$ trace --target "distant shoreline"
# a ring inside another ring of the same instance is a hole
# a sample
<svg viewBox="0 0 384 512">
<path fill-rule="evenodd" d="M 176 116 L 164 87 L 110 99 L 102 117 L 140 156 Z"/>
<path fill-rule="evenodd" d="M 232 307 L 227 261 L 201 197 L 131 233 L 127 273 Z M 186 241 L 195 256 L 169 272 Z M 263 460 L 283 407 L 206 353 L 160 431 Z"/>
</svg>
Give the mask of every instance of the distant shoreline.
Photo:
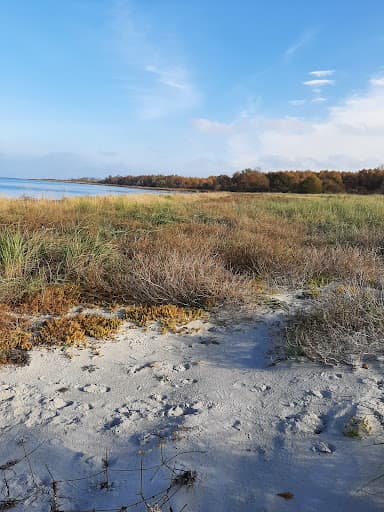
<svg viewBox="0 0 384 512">
<path fill-rule="evenodd" d="M 154 191 L 159 190 L 168 191 L 174 193 L 180 192 L 187 193 L 197 193 L 201 192 L 205 193 L 210 191 L 202 190 L 182 188 L 160 187 L 149 187 L 136 185 L 136 186 L 125 185 L 104 183 L 93 181 L 70 179 L 39 178 L 27 178 L 28 181 L 41 181 L 63 183 L 75 183 L 89 185 L 94 185 L 110 187 L 115 187 L 131 189 L 137 189 L 150 190 Z"/>
</svg>

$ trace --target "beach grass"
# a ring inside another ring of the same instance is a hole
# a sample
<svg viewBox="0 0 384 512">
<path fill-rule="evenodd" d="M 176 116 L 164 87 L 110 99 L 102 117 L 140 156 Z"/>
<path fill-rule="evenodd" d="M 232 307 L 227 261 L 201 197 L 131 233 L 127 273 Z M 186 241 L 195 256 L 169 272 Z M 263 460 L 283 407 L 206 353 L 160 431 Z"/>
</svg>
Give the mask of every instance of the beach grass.
<svg viewBox="0 0 384 512">
<path fill-rule="evenodd" d="M 172 305 L 184 308 L 207 308 L 214 306 L 254 303 L 267 288 L 302 289 L 315 289 L 331 283 L 378 290 L 382 288 L 384 241 L 384 203 L 381 196 L 267 194 L 210 193 L 160 196 L 149 195 L 69 198 L 60 200 L 0 199 L 0 304 L 18 314 L 64 316 L 74 305 L 87 304 L 102 306 L 148 306 Z"/>
<path fill-rule="evenodd" d="M 33 297 L 52 287 L 71 286 L 76 288 L 80 300 L 104 303 L 176 304 L 197 307 L 210 303 L 249 299 L 255 279 L 276 286 L 298 287 L 317 280 L 354 280 L 373 285 L 380 284 L 383 269 L 382 258 L 384 239 L 384 203 L 381 196 L 304 196 L 290 195 L 213 193 L 209 194 L 121 197 L 89 197 L 58 200 L 0 199 L 0 302 L 12 305 L 31 304 Z"/>
</svg>

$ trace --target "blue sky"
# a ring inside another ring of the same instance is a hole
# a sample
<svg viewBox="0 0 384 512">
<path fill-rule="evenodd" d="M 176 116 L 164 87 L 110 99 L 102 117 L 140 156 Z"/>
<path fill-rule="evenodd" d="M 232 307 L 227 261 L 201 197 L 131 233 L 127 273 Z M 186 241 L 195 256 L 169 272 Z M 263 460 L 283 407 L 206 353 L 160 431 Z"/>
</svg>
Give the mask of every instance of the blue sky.
<svg viewBox="0 0 384 512">
<path fill-rule="evenodd" d="M 384 164 L 384 3 L 379 0 L 346 0 L 314 2 L 301 0 L 271 0 L 265 2 L 250 0 L 67 0 L 0 0 L 0 174 L 4 176 L 54 177 L 104 176 L 110 173 L 171 172 L 200 176 L 233 171 L 247 167 L 259 167 L 265 170 L 314 168 L 353 169 Z"/>
</svg>

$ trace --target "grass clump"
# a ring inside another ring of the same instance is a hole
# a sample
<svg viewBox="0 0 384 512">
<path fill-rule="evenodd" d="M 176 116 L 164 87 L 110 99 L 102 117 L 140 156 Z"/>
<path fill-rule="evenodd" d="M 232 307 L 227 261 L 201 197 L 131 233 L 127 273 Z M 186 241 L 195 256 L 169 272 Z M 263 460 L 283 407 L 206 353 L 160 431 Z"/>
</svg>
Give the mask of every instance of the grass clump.
<svg viewBox="0 0 384 512">
<path fill-rule="evenodd" d="M 78 314 L 73 316 L 57 318 L 46 320 L 40 330 L 37 340 L 38 344 L 51 346 L 55 345 L 62 346 L 81 346 L 85 345 L 87 341 L 87 337 L 98 339 L 105 337 L 110 337 L 118 331 L 122 321 L 114 317 L 108 317 L 101 315 L 92 314 L 86 315 L 82 314 Z"/>
<path fill-rule="evenodd" d="M 165 305 L 160 305 L 156 306 L 144 305 L 130 306 L 125 309 L 125 314 L 126 320 L 132 322 L 141 327 L 148 328 L 149 324 L 155 322 L 160 322 L 161 333 L 171 332 L 176 333 L 184 326 L 192 321 L 201 319 L 206 321 L 208 318 L 208 314 L 201 309 L 180 307 L 176 305 L 169 304 Z"/>
<path fill-rule="evenodd" d="M 20 277 L 24 272 L 28 264 L 30 257 L 28 239 L 18 230 L 14 231 L 7 228 L 0 231 L 0 269 L 1 273 L 4 278 L 13 278 Z"/>
<path fill-rule="evenodd" d="M 312 360 L 334 365 L 339 363 L 354 364 L 365 356 L 379 353 L 384 350 L 384 292 L 358 286 L 337 286 L 323 291 L 313 302 L 311 307 L 300 311 L 289 318 L 286 328 L 286 352 L 288 356 L 305 356 Z"/>
</svg>

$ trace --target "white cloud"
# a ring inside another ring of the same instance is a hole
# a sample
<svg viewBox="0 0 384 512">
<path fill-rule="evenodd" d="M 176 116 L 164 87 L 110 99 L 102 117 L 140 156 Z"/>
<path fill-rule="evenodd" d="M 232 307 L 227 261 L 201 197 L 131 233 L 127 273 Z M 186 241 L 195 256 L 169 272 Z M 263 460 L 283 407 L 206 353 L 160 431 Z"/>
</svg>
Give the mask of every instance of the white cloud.
<svg viewBox="0 0 384 512">
<path fill-rule="evenodd" d="M 318 96 L 314 98 L 310 101 L 313 103 L 322 103 L 327 101 L 327 98 L 320 96 Z"/>
<path fill-rule="evenodd" d="M 301 106 L 305 104 L 306 102 L 306 100 L 304 99 L 298 99 L 296 100 L 290 100 L 288 103 L 292 106 Z"/>
<path fill-rule="evenodd" d="M 214 121 L 205 120 L 205 133 L 221 134 L 222 147 L 221 152 L 226 155 L 231 167 L 237 169 L 260 166 L 264 169 L 319 169 L 324 168 L 337 169 L 356 169 L 384 164 L 384 146 L 382 142 L 384 135 L 384 89 L 372 85 L 366 92 L 348 97 L 338 105 L 328 108 L 325 118 L 321 121 L 294 117 L 270 118 L 260 115 L 255 116 L 251 119 L 245 120 L 239 118 L 227 124 L 221 123 L 219 132 Z"/>
<path fill-rule="evenodd" d="M 193 124 L 199 131 L 207 133 L 228 133 L 232 131 L 232 125 L 230 124 L 217 121 L 213 121 L 205 118 L 198 118 L 193 120 Z"/>
<path fill-rule="evenodd" d="M 377 78 L 373 78 L 370 80 L 370 84 L 376 87 L 383 87 L 384 85 L 384 77 L 381 77 Z"/>
<path fill-rule="evenodd" d="M 332 76 L 335 72 L 335 70 L 316 70 L 309 72 L 309 75 L 314 76 L 318 78 L 324 78 L 322 77 Z"/>
<path fill-rule="evenodd" d="M 334 84 L 334 80 L 328 79 L 314 79 L 312 80 L 304 81 L 303 84 L 307 86 L 313 87 L 317 87 L 317 88 L 325 86 Z"/>
</svg>

